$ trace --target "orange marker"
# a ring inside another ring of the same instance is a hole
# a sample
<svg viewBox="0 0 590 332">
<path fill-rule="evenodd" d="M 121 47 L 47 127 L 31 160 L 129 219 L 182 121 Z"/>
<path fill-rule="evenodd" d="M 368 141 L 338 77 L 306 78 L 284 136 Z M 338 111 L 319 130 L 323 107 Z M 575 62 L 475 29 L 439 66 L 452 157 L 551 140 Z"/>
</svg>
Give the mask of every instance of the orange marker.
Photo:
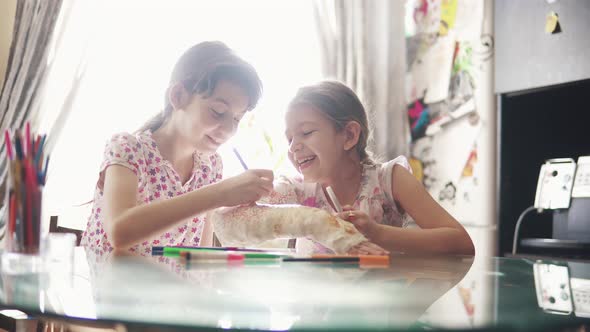
<svg viewBox="0 0 590 332">
<path fill-rule="evenodd" d="M 312 255 L 312 258 L 331 258 L 354 257 L 359 257 L 359 264 L 367 266 L 385 266 L 389 265 L 390 261 L 388 255 L 341 255 L 321 254 Z"/>
</svg>

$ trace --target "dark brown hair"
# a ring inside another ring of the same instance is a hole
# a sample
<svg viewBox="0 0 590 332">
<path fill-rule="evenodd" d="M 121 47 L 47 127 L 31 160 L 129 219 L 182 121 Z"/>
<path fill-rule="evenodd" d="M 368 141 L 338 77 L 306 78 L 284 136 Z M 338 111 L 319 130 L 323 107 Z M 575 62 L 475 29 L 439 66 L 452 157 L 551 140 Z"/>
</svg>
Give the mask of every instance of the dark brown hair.
<svg viewBox="0 0 590 332">
<path fill-rule="evenodd" d="M 311 106 L 323 113 L 333 124 L 337 130 L 342 130 L 351 121 L 356 121 L 361 126 L 361 131 L 356 148 L 362 163 L 373 164 L 372 154 L 367 148 L 370 133 L 367 114 L 363 105 L 359 98 L 354 91 L 344 84 L 336 81 L 323 81 L 316 84 L 303 87 L 299 89 L 296 95 L 290 103 L 288 108 L 292 109 L 297 106 Z"/>
<path fill-rule="evenodd" d="M 206 97 L 211 96 L 218 82 L 226 80 L 236 84 L 244 90 L 249 99 L 248 110 L 254 109 L 262 93 L 262 83 L 254 67 L 239 57 L 228 47 L 224 43 L 217 41 L 207 41 L 194 45 L 183 54 L 177 62 L 172 72 L 169 85 L 165 97 L 165 106 L 162 111 L 144 124 L 139 130 L 141 132 L 147 130 L 155 131 L 166 122 L 173 109 L 169 99 L 169 88 L 178 82 L 182 83 L 186 90 L 191 93 L 201 94 Z"/>
</svg>

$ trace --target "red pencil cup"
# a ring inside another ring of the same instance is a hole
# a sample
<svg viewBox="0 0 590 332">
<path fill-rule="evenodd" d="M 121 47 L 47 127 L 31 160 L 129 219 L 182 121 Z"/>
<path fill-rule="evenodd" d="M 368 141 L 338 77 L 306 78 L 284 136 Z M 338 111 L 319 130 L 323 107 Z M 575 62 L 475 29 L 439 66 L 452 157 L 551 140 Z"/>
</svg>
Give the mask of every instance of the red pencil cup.
<svg viewBox="0 0 590 332">
<path fill-rule="evenodd" d="M 2 267 L 5 272 L 22 273 L 28 273 L 40 271 L 41 267 L 40 247 L 41 237 L 41 219 L 42 193 L 45 180 L 46 164 L 42 167 L 43 162 L 42 151 L 44 140 L 38 135 L 36 141 L 32 138 L 27 124 L 27 132 L 24 138 L 16 131 L 14 140 L 10 140 L 10 135 L 7 130 L 5 137 L 9 165 L 5 197 L 6 215 L 6 222 L 5 247 L 2 256 Z M 14 142 L 15 154 L 12 150 L 12 142 Z"/>
</svg>

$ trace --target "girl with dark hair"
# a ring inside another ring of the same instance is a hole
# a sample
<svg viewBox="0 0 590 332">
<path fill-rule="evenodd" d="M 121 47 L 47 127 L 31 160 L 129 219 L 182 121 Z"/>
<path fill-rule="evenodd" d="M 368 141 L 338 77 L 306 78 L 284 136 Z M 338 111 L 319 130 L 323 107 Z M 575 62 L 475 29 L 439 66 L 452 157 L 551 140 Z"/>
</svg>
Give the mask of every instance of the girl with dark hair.
<svg viewBox="0 0 590 332">
<path fill-rule="evenodd" d="M 92 210 L 81 244 L 90 248 L 97 257 L 102 257 L 116 249 L 149 255 L 152 245 L 197 245 L 210 240 L 201 238 L 211 233 L 204 218 L 204 212 L 219 207 L 252 203 L 272 190 L 273 173 L 269 170 L 250 170 L 234 177 L 222 180 L 222 163 L 216 149 L 234 135 L 240 121 L 246 112 L 254 108 L 261 95 L 262 84 L 254 68 L 221 42 L 203 42 L 187 50 L 174 67 L 166 94 L 164 110 L 133 134 L 123 133 L 114 135 L 106 145 L 94 197 Z"/>
</svg>

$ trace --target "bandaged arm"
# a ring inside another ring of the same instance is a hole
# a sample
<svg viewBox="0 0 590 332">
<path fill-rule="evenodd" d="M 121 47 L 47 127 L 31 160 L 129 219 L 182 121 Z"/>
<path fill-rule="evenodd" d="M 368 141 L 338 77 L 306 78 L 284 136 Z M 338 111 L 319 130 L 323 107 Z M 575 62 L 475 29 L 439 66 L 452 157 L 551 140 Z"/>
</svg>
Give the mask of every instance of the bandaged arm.
<svg viewBox="0 0 590 332">
<path fill-rule="evenodd" d="M 282 204 L 278 205 L 259 204 L 252 206 L 243 206 L 219 209 L 210 213 L 210 219 L 214 227 L 215 233 L 223 246 L 253 246 L 268 240 L 279 238 L 292 238 L 307 237 L 318 242 L 337 253 L 342 254 L 347 252 L 355 245 L 368 241 L 354 226 L 346 221 L 339 219 L 320 209 L 303 206 Z"/>
</svg>

